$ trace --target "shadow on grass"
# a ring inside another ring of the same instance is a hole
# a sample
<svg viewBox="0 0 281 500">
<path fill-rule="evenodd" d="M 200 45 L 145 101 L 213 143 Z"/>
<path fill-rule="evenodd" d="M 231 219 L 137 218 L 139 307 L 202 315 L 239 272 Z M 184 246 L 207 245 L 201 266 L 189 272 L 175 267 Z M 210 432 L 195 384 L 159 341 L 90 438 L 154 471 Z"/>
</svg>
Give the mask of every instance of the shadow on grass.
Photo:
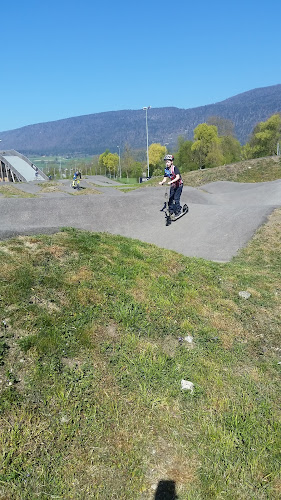
<svg viewBox="0 0 281 500">
<path fill-rule="evenodd" d="M 174 500 L 178 499 L 176 492 L 175 482 L 171 480 L 160 480 L 158 484 L 157 489 L 155 493 L 155 497 L 154 500 Z"/>
</svg>

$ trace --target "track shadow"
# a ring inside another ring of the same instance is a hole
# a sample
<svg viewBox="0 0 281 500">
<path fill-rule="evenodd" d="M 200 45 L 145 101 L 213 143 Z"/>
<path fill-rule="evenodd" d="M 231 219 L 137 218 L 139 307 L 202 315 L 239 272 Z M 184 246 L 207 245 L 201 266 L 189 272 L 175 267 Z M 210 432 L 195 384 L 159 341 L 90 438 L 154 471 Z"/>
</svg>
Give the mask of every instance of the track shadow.
<svg viewBox="0 0 281 500">
<path fill-rule="evenodd" d="M 157 487 L 155 494 L 154 500 L 177 500 L 178 498 L 176 491 L 175 482 L 171 480 L 160 480 Z"/>
</svg>

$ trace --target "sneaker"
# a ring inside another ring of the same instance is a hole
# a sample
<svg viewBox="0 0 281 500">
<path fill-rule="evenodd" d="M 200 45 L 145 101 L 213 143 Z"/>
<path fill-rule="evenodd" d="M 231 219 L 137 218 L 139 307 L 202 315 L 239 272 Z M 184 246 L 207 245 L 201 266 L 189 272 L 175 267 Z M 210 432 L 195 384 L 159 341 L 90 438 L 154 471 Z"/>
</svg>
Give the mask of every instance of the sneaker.
<svg viewBox="0 0 281 500">
<path fill-rule="evenodd" d="M 171 213 L 170 215 L 170 219 L 173 220 L 175 219 L 175 213 Z"/>
</svg>

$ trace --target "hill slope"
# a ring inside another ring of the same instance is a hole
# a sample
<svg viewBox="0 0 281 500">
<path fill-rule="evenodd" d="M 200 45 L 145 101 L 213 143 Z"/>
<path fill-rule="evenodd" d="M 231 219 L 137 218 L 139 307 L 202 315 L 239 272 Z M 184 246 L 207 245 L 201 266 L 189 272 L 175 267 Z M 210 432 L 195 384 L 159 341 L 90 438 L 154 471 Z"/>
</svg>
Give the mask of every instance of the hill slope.
<svg viewBox="0 0 281 500">
<path fill-rule="evenodd" d="M 280 426 L 279 383 L 280 281 L 280 211 L 276 211 L 247 248 L 232 262 L 224 265 L 185 257 L 132 239 L 69 229 L 55 235 L 16 238 L 0 243 L 3 264 L 0 269 L 2 323 L 0 343 L 0 408 L 1 498 L 29 500 L 33 498 L 124 499 L 174 498 L 195 500 L 216 498 L 274 500 L 280 499 Z M 181 390 L 181 380 L 193 383 L 193 392 Z M 239 291 L 249 291 L 248 301 L 239 295 Z M 175 494 L 164 495 L 172 486 Z"/>
<path fill-rule="evenodd" d="M 144 149 L 146 145 L 145 115 L 143 110 L 122 110 L 81 116 L 50 122 L 32 125 L 1 133 L 1 147 L 5 149 L 15 149 L 27 154 L 100 154 L 107 148 L 117 152 L 117 145 L 123 147 L 127 143 L 134 149 Z M 169 143 L 170 147 L 175 146 L 178 136 L 183 135 L 187 140 L 192 138 L 194 129 L 198 124 L 206 121 L 208 117 L 216 115 L 233 121 L 237 137 L 241 143 L 245 143 L 257 122 L 263 121 L 276 112 L 281 111 L 281 84 L 255 89 L 235 96 L 217 103 L 190 109 L 182 109 L 171 107 L 157 108 L 149 110 L 149 142 Z"/>
</svg>

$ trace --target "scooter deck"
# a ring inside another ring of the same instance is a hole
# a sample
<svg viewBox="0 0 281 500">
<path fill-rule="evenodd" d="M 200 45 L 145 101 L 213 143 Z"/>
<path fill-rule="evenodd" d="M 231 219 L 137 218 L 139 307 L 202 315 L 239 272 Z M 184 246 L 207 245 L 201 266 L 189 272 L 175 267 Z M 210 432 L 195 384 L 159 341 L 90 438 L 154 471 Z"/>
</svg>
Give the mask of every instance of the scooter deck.
<svg viewBox="0 0 281 500">
<path fill-rule="evenodd" d="M 177 216 L 173 218 L 171 218 L 171 216 L 166 214 L 166 226 L 170 225 L 171 223 L 176 221 L 182 217 L 186 214 L 188 213 L 189 209 L 187 205 L 184 205 L 182 212 Z"/>
</svg>

